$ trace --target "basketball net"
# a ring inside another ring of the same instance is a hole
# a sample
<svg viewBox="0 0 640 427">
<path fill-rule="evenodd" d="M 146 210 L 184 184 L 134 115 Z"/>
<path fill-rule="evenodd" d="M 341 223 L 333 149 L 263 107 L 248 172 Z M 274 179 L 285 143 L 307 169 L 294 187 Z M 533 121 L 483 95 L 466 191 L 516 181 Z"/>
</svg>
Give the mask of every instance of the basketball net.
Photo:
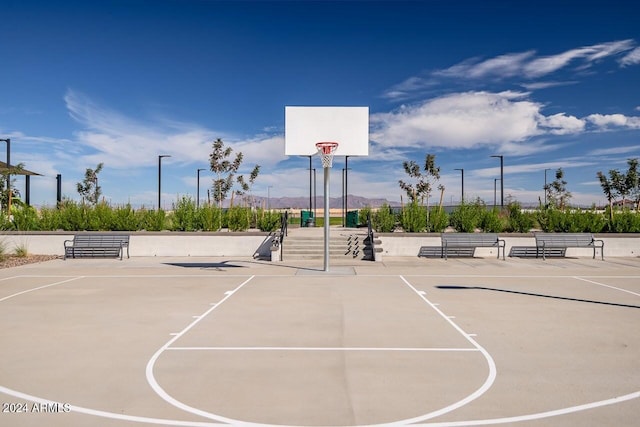
<svg viewBox="0 0 640 427">
<path fill-rule="evenodd" d="M 315 144 L 318 150 L 318 154 L 320 154 L 323 168 L 332 168 L 332 161 L 334 156 L 334 152 L 338 149 L 338 142 L 320 142 Z"/>
</svg>

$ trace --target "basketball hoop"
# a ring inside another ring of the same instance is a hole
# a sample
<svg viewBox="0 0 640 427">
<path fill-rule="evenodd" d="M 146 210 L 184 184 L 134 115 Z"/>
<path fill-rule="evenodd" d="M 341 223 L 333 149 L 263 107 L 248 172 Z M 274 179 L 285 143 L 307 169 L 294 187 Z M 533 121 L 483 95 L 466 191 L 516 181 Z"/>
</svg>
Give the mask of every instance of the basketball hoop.
<svg viewBox="0 0 640 427">
<path fill-rule="evenodd" d="M 317 142 L 316 146 L 321 157 L 323 168 L 331 168 L 333 159 L 334 153 L 337 149 L 339 144 L 336 142 Z"/>
</svg>

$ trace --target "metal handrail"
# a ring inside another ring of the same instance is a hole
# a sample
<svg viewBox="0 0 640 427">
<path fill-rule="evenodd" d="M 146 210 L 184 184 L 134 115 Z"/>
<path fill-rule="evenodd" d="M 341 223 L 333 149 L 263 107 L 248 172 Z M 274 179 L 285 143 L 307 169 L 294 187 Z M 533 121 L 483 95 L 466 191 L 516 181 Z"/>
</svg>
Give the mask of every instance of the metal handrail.
<svg viewBox="0 0 640 427">
<path fill-rule="evenodd" d="M 372 227 L 371 212 L 369 211 L 367 215 L 367 228 L 368 226 L 367 237 L 371 250 L 371 252 L 372 260 L 375 261 L 375 244 L 373 228 Z"/>
<path fill-rule="evenodd" d="M 288 234 L 288 227 L 289 215 L 288 211 L 285 211 L 285 212 L 281 214 L 281 228 L 280 232 L 281 236 L 281 242 L 284 241 L 284 237 Z"/>
</svg>

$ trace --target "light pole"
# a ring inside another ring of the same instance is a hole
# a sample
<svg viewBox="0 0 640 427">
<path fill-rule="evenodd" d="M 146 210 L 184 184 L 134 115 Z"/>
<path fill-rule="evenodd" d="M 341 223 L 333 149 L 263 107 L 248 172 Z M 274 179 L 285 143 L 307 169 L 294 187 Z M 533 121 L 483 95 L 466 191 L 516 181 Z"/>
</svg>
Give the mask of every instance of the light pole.
<svg viewBox="0 0 640 427">
<path fill-rule="evenodd" d="M 504 208 L 504 183 L 503 176 L 504 172 L 503 161 L 503 156 L 501 155 L 493 155 L 489 157 L 499 158 L 500 160 L 500 172 L 501 192 L 501 208 Z"/>
<path fill-rule="evenodd" d="M 543 186 L 544 192 L 544 205 L 546 209 L 547 203 L 547 171 L 551 170 L 552 169 L 548 168 L 544 170 L 544 188 Z"/>
<path fill-rule="evenodd" d="M 11 165 L 10 160 L 10 137 L 5 139 L 0 139 L 0 141 L 5 141 L 7 146 L 6 151 L 6 155 L 7 177 L 7 194 L 8 196 L 7 215 L 10 216 L 11 206 L 11 192 L 10 169 Z"/>
<path fill-rule="evenodd" d="M 464 169 L 460 168 L 453 169 L 461 171 L 461 202 L 463 205 L 464 201 Z"/>
<path fill-rule="evenodd" d="M 496 206 L 496 185 L 498 180 L 499 180 L 498 178 L 494 178 L 494 200 L 493 205 L 495 209 Z"/>
<path fill-rule="evenodd" d="M 158 155 L 158 210 L 162 209 L 161 208 L 161 162 L 162 158 L 168 157 L 172 157 L 169 155 Z"/>
<path fill-rule="evenodd" d="M 196 204 L 197 208 L 199 208 L 200 192 L 200 172 L 207 169 L 203 168 L 198 168 L 197 171 L 197 189 Z"/>
</svg>

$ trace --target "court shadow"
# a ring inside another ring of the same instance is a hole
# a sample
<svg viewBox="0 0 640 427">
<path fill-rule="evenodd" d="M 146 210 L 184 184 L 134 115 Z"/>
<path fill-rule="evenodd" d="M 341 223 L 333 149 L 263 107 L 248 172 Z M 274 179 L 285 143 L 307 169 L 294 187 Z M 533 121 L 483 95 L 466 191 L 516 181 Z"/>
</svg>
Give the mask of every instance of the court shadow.
<svg viewBox="0 0 640 427">
<path fill-rule="evenodd" d="M 164 263 L 165 265 L 169 265 L 179 267 L 188 268 L 213 269 L 221 271 L 225 268 L 248 268 L 245 266 L 235 264 L 231 264 L 226 261 L 222 262 L 188 262 Z"/>
<path fill-rule="evenodd" d="M 519 291 L 478 286 L 470 286 L 448 285 L 435 286 L 439 289 L 450 290 L 480 290 L 507 293 L 528 296 L 561 300 L 579 302 L 603 305 L 630 308 L 640 309 L 640 306 L 608 302 L 566 297 Z"/>
</svg>

